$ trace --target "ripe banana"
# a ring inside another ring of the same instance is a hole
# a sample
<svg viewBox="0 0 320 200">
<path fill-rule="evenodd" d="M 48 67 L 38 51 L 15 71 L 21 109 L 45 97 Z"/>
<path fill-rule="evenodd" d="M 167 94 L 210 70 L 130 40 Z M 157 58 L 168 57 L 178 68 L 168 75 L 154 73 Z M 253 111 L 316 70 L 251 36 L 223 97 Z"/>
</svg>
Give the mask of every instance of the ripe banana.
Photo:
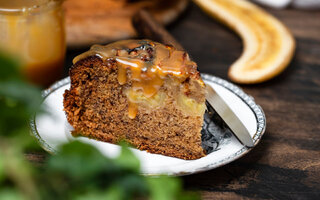
<svg viewBox="0 0 320 200">
<path fill-rule="evenodd" d="M 242 54 L 239 59 L 234 62 L 229 69 L 228 75 L 230 79 L 237 83 L 248 84 L 259 83 L 270 79 L 281 73 L 286 68 L 294 54 L 295 46 L 295 41 L 289 30 L 278 20 L 257 6 L 245 0 L 194 0 L 204 11 L 226 24 L 240 36 L 243 41 L 244 48 Z"/>
</svg>

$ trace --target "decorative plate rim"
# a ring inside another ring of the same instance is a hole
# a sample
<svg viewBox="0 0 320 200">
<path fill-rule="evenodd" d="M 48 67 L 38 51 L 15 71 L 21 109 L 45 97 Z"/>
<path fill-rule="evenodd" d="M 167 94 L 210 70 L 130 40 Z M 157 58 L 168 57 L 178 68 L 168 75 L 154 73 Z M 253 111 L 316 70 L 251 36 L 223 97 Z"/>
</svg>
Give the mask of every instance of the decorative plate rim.
<svg viewBox="0 0 320 200">
<path fill-rule="evenodd" d="M 211 163 L 203 167 L 197 168 L 192 171 L 173 173 L 167 175 L 178 176 L 200 173 L 201 172 L 210 170 L 227 164 L 245 155 L 259 143 L 266 129 L 266 118 L 264 112 L 260 106 L 256 104 L 253 97 L 247 94 L 241 89 L 237 86 L 221 78 L 205 73 L 201 73 L 201 76 L 204 81 L 209 81 L 217 84 L 227 89 L 236 95 L 245 103 L 246 103 L 253 112 L 257 121 L 257 132 L 253 135 L 254 145 L 251 149 L 245 146 L 244 146 L 239 150 L 231 155 L 225 158 L 213 163 Z M 35 119 L 36 117 L 36 113 L 30 120 L 30 134 L 36 138 L 42 148 L 51 154 L 58 153 L 53 148 L 42 139 L 37 130 Z M 51 85 L 48 89 L 42 91 L 43 101 L 52 93 L 56 90 L 70 83 L 70 76 L 60 80 Z M 144 173 L 141 174 L 148 175 L 158 175 L 160 174 Z"/>
</svg>

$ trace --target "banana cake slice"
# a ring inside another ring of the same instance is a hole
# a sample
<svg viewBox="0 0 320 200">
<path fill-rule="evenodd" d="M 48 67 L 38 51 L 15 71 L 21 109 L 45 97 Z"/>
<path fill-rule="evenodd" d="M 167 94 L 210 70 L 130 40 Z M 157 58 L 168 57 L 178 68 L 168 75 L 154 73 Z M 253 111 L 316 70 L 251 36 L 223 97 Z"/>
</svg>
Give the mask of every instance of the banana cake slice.
<svg viewBox="0 0 320 200">
<path fill-rule="evenodd" d="M 206 108 L 205 103 L 205 86 L 197 69 L 196 63 L 191 60 L 186 52 L 177 50 L 173 47 L 148 40 L 124 40 L 104 46 L 100 45 L 93 45 L 89 51 L 76 57 L 69 72 L 71 83 L 70 89 L 64 92 L 64 108 L 68 121 L 73 127 L 72 136 L 83 136 L 106 142 L 115 143 L 124 140 L 140 150 L 144 150 L 153 153 L 185 159 L 197 159 L 205 156 L 205 152 L 201 146 L 201 132 L 203 121 L 203 116 Z"/>
</svg>

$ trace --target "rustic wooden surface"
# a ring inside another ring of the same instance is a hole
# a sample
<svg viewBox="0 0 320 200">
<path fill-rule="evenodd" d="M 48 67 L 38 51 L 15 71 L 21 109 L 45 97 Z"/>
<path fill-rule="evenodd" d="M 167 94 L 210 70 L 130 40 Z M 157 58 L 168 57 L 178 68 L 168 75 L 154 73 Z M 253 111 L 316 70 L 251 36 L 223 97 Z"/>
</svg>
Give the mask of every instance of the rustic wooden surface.
<svg viewBox="0 0 320 200">
<path fill-rule="evenodd" d="M 157 0 L 149 1 L 135 1 L 113 0 L 103 0 L 105 1 L 97 0 L 66 0 L 64 4 L 66 24 L 66 38 L 68 46 L 71 46 L 75 48 L 79 48 L 89 44 L 109 42 L 135 36 L 135 32 L 132 26 L 131 21 L 132 16 L 139 10 L 142 8 L 148 9 L 158 20 L 164 24 L 167 24 L 173 21 L 186 8 L 188 1 L 184 0 L 166 1 L 167 2 Z"/>
<path fill-rule="evenodd" d="M 246 92 L 254 97 L 257 103 L 261 105 L 267 116 L 267 130 L 259 145 L 248 154 L 242 158 L 225 166 L 207 172 L 183 177 L 186 188 L 198 190 L 201 192 L 203 199 L 320 199 L 320 11 L 276 10 L 266 9 L 283 21 L 292 31 L 297 41 L 297 50 L 294 58 L 288 69 L 278 77 L 268 82 L 262 84 L 249 86 L 241 86 Z M 199 8 L 192 4 L 178 21 L 167 28 L 190 54 L 197 63 L 201 72 L 209 73 L 227 79 L 227 70 L 229 65 L 240 55 L 242 46 L 241 41 L 236 35 L 204 14 Z M 67 66 L 71 66 L 71 59 L 85 49 L 74 51 L 68 50 L 67 61 Z"/>
</svg>

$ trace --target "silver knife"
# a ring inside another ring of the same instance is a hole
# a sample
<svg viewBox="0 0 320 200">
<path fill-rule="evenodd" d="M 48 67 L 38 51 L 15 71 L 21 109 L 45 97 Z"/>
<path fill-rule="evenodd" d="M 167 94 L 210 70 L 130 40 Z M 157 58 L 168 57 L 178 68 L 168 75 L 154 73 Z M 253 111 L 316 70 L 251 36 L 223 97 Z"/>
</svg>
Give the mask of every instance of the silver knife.
<svg viewBox="0 0 320 200">
<path fill-rule="evenodd" d="M 234 134 L 240 141 L 243 144 L 248 147 L 252 147 L 254 146 L 254 142 L 247 129 L 244 125 L 223 99 L 219 95 L 209 84 L 206 84 L 206 89 L 207 93 L 206 95 L 206 99 L 208 102 L 228 126 Z"/>
</svg>

